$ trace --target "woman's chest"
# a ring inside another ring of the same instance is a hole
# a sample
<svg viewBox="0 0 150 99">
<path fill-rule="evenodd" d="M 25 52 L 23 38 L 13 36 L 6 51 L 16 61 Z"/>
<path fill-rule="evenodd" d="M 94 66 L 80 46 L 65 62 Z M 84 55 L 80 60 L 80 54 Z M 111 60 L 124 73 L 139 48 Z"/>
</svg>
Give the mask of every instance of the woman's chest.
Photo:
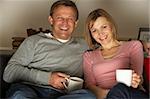
<svg viewBox="0 0 150 99">
<path fill-rule="evenodd" d="M 130 57 L 128 53 L 117 53 L 119 54 L 115 55 L 115 57 L 107 59 L 104 59 L 102 55 L 100 54 L 93 58 L 92 64 L 93 70 L 96 74 L 97 71 L 99 73 L 103 73 L 101 74 L 114 71 L 117 69 L 122 68 L 129 68 L 130 64 Z"/>
</svg>

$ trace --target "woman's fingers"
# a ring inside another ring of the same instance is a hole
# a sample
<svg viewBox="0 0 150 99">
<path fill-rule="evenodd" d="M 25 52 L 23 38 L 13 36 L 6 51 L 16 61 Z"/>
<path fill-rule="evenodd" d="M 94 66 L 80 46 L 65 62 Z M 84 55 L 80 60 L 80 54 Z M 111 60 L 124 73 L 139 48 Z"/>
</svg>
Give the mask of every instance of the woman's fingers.
<svg viewBox="0 0 150 99">
<path fill-rule="evenodd" d="M 130 85 L 134 88 L 137 88 L 139 85 L 141 81 L 141 79 L 139 75 L 137 73 L 133 72 L 132 77 L 132 85 Z"/>
</svg>

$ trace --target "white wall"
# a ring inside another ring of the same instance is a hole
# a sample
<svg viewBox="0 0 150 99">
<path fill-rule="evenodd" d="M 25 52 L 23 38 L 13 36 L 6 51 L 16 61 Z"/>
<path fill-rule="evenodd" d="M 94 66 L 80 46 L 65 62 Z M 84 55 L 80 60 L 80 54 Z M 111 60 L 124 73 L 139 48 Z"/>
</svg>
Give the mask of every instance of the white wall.
<svg viewBox="0 0 150 99">
<path fill-rule="evenodd" d="M 26 37 L 26 30 L 27 28 L 31 28 L 38 29 L 39 27 L 43 27 L 43 29 L 48 29 L 49 27 L 50 29 L 48 21 L 47 23 L 47 18 L 49 14 L 49 10 L 52 3 L 53 2 L 57 0 L 0 0 L 0 49 L 11 48 L 12 39 L 11 38 L 15 36 L 21 36 Z M 81 36 L 84 31 L 84 26 L 85 20 L 89 12 L 97 8 L 102 8 L 108 11 L 114 18 L 118 26 L 119 33 L 119 37 L 122 38 L 126 39 L 131 38 L 136 39 L 138 35 L 138 31 L 139 27 L 148 27 L 150 22 L 149 18 L 150 14 L 149 12 L 150 8 L 149 9 L 150 4 L 149 0 L 75 0 L 80 14 L 79 23 L 74 35 L 77 36 Z"/>
</svg>

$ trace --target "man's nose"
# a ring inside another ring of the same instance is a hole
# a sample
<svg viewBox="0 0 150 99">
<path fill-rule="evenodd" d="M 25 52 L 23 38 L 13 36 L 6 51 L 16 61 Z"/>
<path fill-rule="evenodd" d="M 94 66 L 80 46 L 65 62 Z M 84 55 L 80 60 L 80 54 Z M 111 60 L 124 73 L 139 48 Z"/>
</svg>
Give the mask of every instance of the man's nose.
<svg viewBox="0 0 150 99">
<path fill-rule="evenodd" d="M 66 24 L 68 23 L 68 18 L 63 18 L 63 23 L 67 23 Z"/>
</svg>

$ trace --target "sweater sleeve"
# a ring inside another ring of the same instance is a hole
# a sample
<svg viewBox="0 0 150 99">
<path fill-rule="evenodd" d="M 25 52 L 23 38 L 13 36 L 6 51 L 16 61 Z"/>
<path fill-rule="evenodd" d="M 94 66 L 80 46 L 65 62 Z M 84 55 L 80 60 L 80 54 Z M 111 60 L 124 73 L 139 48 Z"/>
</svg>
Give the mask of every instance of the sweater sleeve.
<svg viewBox="0 0 150 99">
<path fill-rule="evenodd" d="M 133 70 L 135 70 L 135 72 L 136 72 L 140 75 L 142 75 L 143 69 L 143 60 L 144 58 L 143 53 L 143 49 L 142 44 L 138 41 L 133 41 L 133 43 L 130 53 L 130 58 L 131 60 L 130 61 L 131 65 L 130 65 Z"/>
<path fill-rule="evenodd" d="M 83 55 L 83 68 L 84 76 L 86 84 L 92 84 L 96 85 L 95 77 L 94 77 L 92 65 L 90 58 L 89 52 L 85 52 Z"/>
<path fill-rule="evenodd" d="M 35 40 L 32 39 L 34 38 L 30 38 L 30 37 L 24 40 L 24 41 L 17 50 L 12 57 L 8 63 L 8 64 L 5 69 L 4 71 L 3 78 L 5 81 L 10 83 L 13 82 L 26 82 L 42 84 L 47 85 L 48 83 L 48 78 L 49 78 L 51 73 L 50 72 L 42 71 L 38 69 L 31 67 L 29 65 L 32 61 L 34 57 L 35 46 L 36 46 Z"/>
</svg>

